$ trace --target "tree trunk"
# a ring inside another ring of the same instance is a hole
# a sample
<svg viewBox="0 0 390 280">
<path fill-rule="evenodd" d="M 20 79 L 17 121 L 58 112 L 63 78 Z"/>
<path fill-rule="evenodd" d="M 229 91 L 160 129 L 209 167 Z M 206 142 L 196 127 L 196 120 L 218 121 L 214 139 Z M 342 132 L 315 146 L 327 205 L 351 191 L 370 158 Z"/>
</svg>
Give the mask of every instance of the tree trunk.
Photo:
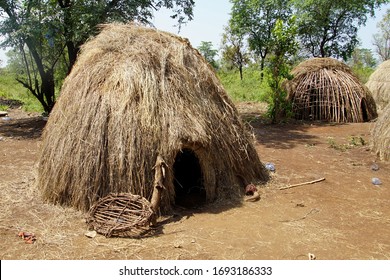
<svg viewBox="0 0 390 280">
<path fill-rule="evenodd" d="M 264 73 L 263 73 L 265 62 L 265 58 L 262 57 L 261 59 L 260 66 L 260 81 L 262 82 L 264 78 Z"/>
<path fill-rule="evenodd" d="M 43 76 L 41 76 L 42 81 L 41 82 L 41 96 L 44 96 L 45 104 L 42 104 L 46 113 L 50 113 L 54 106 L 55 102 L 55 83 L 54 79 L 53 70 L 49 69 L 51 70 L 46 71 Z"/>
<path fill-rule="evenodd" d="M 37 67 L 38 73 L 41 79 L 41 84 L 39 87 L 39 81 L 35 79 L 35 85 L 31 84 L 28 88 L 37 98 L 42 105 L 46 113 L 50 113 L 54 106 L 55 100 L 55 85 L 53 69 L 51 68 L 46 71 L 41 57 L 38 52 L 35 45 L 31 40 L 27 38 L 26 40 L 26 44 L 34 60 Z"/>
<path fill-rule="evenodd" d="M 73 44 L 75 43 L 71 41 L 67 41 L 66 43 L 68 54 L 69 63 L 68 74 L 70 73 L 72 68 L 76 61 L 79 49 Z"/>
</svg>

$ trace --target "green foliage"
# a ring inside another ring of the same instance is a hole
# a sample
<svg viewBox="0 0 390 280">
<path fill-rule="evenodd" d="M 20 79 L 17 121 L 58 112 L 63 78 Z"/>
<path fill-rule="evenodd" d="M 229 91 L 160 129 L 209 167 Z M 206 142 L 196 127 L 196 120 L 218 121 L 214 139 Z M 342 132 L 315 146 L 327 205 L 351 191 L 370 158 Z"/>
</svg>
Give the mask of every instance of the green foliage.
<svg viewBox="0 0 390 280">
<path fill-rule="evenodd" d="M 247 37 L 250 49 L 253 50 L 256 56 L 260 57 L 260 71 L 264 70 L 266 59 L 269 54 L 272 47 L 272 36 L 270 31 L 273 29 L 275 24 L 278 19 L 285 20 L 289 18 L 292 12 L 290 0 L 230 0 L 233 4 L 232 8 L 231 17 L 229 24 L 233 33 L 238 35 Z"/>
<path fill-rule="evenodd" d="M 358 65 L 364 67 L 375 68 L 377 64 L 377 62 L 373 55 L 371 50 L 369 49 L 359 48 L 355 48 L 351 55 L 351 58 L 347 61 L 350 66 L 353 66 Z"/>
<path fill-rule="evenodd" d="M 240 79 L 243 80 L 243 67 L 249 63 L 249 55 L 247 51 L 245 42 L 243 34 L 235 34 L 229 25 L 224 28 L 224 32 L 222 36 L 222 60 L 224 63 L 224 67 L 231 70 L 234 69 L 238 69 L 240 75 Z"/>
<path fill-rule="evenodd" d="M 360 136 L 351 136 L 349 137 L 348 138 L 348 143 L 343 143 L 341 144 L 336 142 L 336 140 L 332 137 L 328 137 L 327 140 L 329 147 L 334 149 L 338 151 L 344 152 L 350 149 L 358 147 L 364 146 L 368 143 Z"/>
<path fill-rule="evenodd" d="M 235 101 L 244 101 L 269 102 L 271 94 L 271 91 L 265 78 L 263 82 L 260 81 L 260 73 L 256 66 L 252 65 L 248 67 L 243 68 L 244 75 L 245 79 L 241 80 L 236 70 L 230 70 L 218 71 L 218 75 L 225 89 L 230 97 Z"/>
<path fill-rule="evenodd" d="M 21 85 L 21 84 L 16 81 L 16 75 L 12 72 L 6 69 L 0 69 L 0 97 L 10 100 L 17 100 L 23 103 L 23 110 L 31 112 L 43 112 L 43 109 L 41 105 L 38 100 L 28 93 L 28 90 Z"/>
<path fill-rule="evenodd" d="M 297 31 L 296 19 L 293 15 L 291 18 L 285 21 L 277 20 L 276 24 L 271 33 L 273 42 L 272 47 L 272 55 L 269 61 L 269 77 L 268 81 L 269 85 L 272 90 L 272 101 L 269 107 L 269 116 L 273 122 L 277 122 L 282 116 L 288 114 L 291 109 L 286 97 L 287 93 L 283 90 L 282 85 L 283 80 L 292 78 L 290 74 L 291 66 L 289 62 L 289 58 L 295 55 L 298 50 L 298 44 L 295 38 Z"/>
<path fill-rule="evenodd" d="M 376 53 L 378 54 L 382 61 L 386 61 L 386 60 L 390 59 L 390 9 L 388 9 L 386 13 L 382 19 L 377 25 L 377 26 L 380 30 L 381 31 L 373 36 L 374 41 L 373 43 L 376 48 Z"/>
<path fill-rule="evenodd" d="M 357 36 L 358 28 L 366 23 L 368 15 L 374 15 L 374 9 L 384 3 L 388 3 L 388 0 L 340 0 L 336 1 L 332 0 L 294 0 L 296 10 L 299 17 L 299 35 L 301 43 L 306 50 L 310 52 L 315 57 L 332 57 L 348 59 L 358 42 Z"/>
<path fill-rule="evenodd" d="M 350 136 L 349 139 L 349 145 L 352 146 L 364 146 L 366 145 L 366 141 L 360 136 Z"/>
<path fill-rule="evenodd" d="M 163 7 L 171 10 L 180 27 L 187 19 L 191 20 L 194 0 L 135 0 L 113 1 L 109 0 L 99 1 L 43 0 L 5 0 L 0 2 L 0 33 L 4 38 L 0 46 L 13 48 L 19 52 L 18 64 L 22 64 L 25 71 L 19 71 L 17 79 L 31 94 L 36 97 L 48 113 L 55 104 L 56 91 L 60 86 L 64 77 L 71 69 L 76 60 L 77 54 L 82 44 L 89 38 L 98 32 L 98 25 L 102 23 L 134 21 L 148 23 L 153 16 L 153 12 Z"/>
<path fill-rule="evenodd" d="M 213 48 L 213 46 L 212 42 L 208 41 L 201 41 L 200 47 L 199 45 L 197 48 L 200 53 L 201 53 L 208 63 L 214 67 L 214 69 L 218 69 L 218 65 L 215 59 L 215 55 L 216 56 L 218 52 L 217 50 Z"/>
<path fill-rule="evenodd" d="M 364 84 L 366 83 L 371 75 L 371 74 L 376 70 L 370 67 L 363 67 L 358 65 L 354 65 L 352 68 L 353 73 L 358 77 L 360 81 Z"/>
<path fill-rule="evenodd" d="M 351 68 L 354 73 L 359 79 L 364 85 L 368 80 L 370 76 L 374 71 L 377 64 L 376 60 L 372 54 L 371 50 L 367 49 L 356 48 L 352 53 L 352 54 L 351 58 L 347 61 L 347 63 Z"/>
</svg>

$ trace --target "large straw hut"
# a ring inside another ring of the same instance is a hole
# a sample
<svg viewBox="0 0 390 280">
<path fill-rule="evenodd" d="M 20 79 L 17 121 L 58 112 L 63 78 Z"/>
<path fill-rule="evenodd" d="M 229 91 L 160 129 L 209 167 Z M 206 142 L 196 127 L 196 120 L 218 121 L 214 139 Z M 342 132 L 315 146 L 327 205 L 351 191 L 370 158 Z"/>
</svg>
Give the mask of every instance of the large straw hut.
<svg viewBox="0 0 390 280">
<path fill-rule="evenodd" d="M 383 110 L 386 106 L 386 105 L 390 103 L 390 59 L 380 64 L 376 70 L 370 75 L 369 79 L 365 85 L 369 88 L 376 103 L 378 110 Z"/>
<path fill-rule="evenodd" d="M 253 144 L 254 138 L 240 119 L 238 113 L 212 69 L 201 55 L 184 39 L 175 35 L 136 25 L 109 24 L 102 27 L 102 32 L 83 46 L 77 61 L 63 85 L 60 96 L 53 110 L 43 133 L 42 151 L 39 160 L 37 183 L 47 201 L 71 206 L 86 212 L 98 199 L 113 193 L 130 193 L 150 199 L 152 195 L 156 160 L 159 156 L 165 161 L 164 188 L 160 205 L 163 212 L 169 211 L 173 205 L 192 206 L 218 199 L 240 196 L 247 184 L 267 181 L 268 173 L 260 161 Z"/>
<path fill-rule="evenodd" d="M 365 85 L 360 82 L 347 65 L 335 59 L 329 58 L 315 58 L 302 62 L 292 70 L 293 79 L 285 83 L 288 94 L 288 98 L 292 104 L 292 110 L 296 119 L 309 120 L 315 120 L 340 123 L 343 122 L 361 122 L 368 121 L 377 117 L 377 113 L 375 103 L 369 91 Z"/>
<path fill-rule="evenodd" d="M 389 161 L 390 159 L 390 102 L 385 108 L 378 118 L 372 130 L 372 149 L 376 154 L 380 160 L 384 160 Z"/>
</svg>

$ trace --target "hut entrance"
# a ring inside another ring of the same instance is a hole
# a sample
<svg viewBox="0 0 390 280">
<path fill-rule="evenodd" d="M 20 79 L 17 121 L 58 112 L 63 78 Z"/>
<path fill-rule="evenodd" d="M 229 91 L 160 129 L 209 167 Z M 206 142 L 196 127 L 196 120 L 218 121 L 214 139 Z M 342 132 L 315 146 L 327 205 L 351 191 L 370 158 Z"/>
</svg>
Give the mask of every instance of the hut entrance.
<svg viewBox="0 0 390 280">
<path fill-rule="evenodd" d="M 195 154 L 191 149 L 186 148 L 181 151 L 176 155 L 175 162 L 173 166 L 174 175 L 175 197 L 175 204 L 187 208 L 192 208 L 204 204 L 206 201 L 206 193 L 204 185 L 203 186 L 202 171 L 200 165 L 199 160 Z"/>
<path fill-rule="evenodd" d="M 365 100 L 364 97 L 361 101 L 361 110 L 364 123 L 365 122 L 369 121 L 367 110 L 366 98 Z"/>
</svg>

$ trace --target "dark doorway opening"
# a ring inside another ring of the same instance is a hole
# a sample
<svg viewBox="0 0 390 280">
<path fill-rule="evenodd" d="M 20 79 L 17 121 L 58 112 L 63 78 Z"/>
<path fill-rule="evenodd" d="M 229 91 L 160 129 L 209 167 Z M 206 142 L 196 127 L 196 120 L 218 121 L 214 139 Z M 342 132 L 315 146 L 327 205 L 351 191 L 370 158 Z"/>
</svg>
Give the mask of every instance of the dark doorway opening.
<svg viewBox="0 0 390 280">
<path fill-rule="evenodd" d="M 366 101 L 364 98 L 361 101 L 361 108 L 363 120 L 365 122 L 369 121 L 367 110 L 367 106 Z"/>
<path fill-rule="evenodd" d="M 174 174 L 175 200 L 175 204 L 187 208 L 194 208 L 203 204 L 206 202 L 206 192 L 203 183 L 202 175 L 202 171 L 200 165 L 199 160 L 194 152 L 190 149 L 184 149 L 178 152 L 176 156 L 174 166 L 173 164 Z"/>
</svg>

